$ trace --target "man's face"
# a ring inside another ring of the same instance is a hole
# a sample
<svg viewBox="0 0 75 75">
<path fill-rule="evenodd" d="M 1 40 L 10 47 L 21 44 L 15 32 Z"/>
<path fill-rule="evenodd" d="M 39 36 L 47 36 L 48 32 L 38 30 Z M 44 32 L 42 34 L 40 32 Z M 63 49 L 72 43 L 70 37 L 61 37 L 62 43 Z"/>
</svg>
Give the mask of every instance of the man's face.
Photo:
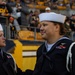
<svg viewBox="0 0 75 75">
<path fill-rule="evenodd" d="M 75 16 L 74 14 L 71 18 L 74 20 L 75 20 Z"/>
<path fill-rule="evenodd" d="M 54 26 L 54 23 L 46 21 L 44 21 L 40 23 L 40 31 L 43 39 L 47 40 L 55 36 L 58 29 L 57 30 L 58 26 L 57 28 L 55 24 Z"/>
<path fill-rule="evenodd" d="M 6 46 L 5 39 L 3 31 L 0 31 L 0 47 L 5 47 Z"/>
</svg>

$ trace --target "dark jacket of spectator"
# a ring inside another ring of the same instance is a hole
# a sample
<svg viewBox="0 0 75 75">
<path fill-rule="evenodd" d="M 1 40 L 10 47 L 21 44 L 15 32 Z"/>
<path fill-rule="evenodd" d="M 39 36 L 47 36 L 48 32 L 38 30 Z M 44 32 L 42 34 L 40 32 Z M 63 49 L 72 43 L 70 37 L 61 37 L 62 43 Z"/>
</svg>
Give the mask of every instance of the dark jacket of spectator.
<svg viewBox="0 0 75 75">
<path fill-rule="evenodd" d="M 25 0 L 21 0 L 20 4 L 21 8 L 17 8 L 19 9 L 16 11 L 20 12 L 19 11 L 21 12 L 21 17 L 19 18 L 18 19 L 19 24 L 21 25 L 28 26 L 28 23 L 27 16 L 29 13 L 28 7 L 27 6 L 24 1 Z"/>
<path fill-rule="evenodd" d="M 12 13 L 12 9 L 10 5 L 7 3 L 5 4 L 0 4 L 0 8 L 7 9 L 8 13 Z"/>
<path fill-rule="evenodd" d="M 70 27 L 72 31 L 75 31 L 75 20 L 71 19 L 70 22 Z"/>
<path fill-rule="evenodd" d="M 6 22 L 10 16 L 11 12 L 12 14 L 12 9 L 10 5 L 9 4 L 5 2 L 1 2 L 0 5 L 0 9 L 4 10 L 1 12 L 0 13 L 0 22 L 3 26 L 6 25 L 7 22 Z M 6 27 L 2 27 L 4 28 Z M 5 17 L 6 17 L 6 18 L 5 19 Z M 6 29 L 4 29 L 4 30 L 5 30 Z"/>
</svg>

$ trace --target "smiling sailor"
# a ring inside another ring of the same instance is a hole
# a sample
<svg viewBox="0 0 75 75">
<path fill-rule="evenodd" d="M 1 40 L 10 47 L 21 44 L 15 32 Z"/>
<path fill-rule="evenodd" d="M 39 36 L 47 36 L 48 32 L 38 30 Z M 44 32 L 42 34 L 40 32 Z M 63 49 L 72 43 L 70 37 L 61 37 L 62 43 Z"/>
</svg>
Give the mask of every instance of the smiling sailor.
<svg viewBox="0 0 75 75">
<path fill-rule="evenodd" d="M 54 13 L 55 12 L 51 12 L 49 13 L 42 13 L 39 15 L 40 25 L 40 31 L 42 38 L 46 41 L 38 48 L 37 53 L 37 60 L 33 74 L 34 75 L 71 75 L 71 74 L 69 74 L 71 73 L 67 71 L 66 64 L 66 58 L 68 50 L 70 45 L 73 41 L 68 38 L 69 37 L 65 37 L 66 30 L 65 32 L 64 24 L 66 17 L 65 15 Z M 75 50 L 74 50 L 75 48 L 75 44 L 72 49 L 74 52 Z M 73 75 L 75 75 L 72 71 Z M 73 60 L 75 58 L 74 56 Z M 75 64 L 74 66 L 73 69 L 75 66 Z M 75 54 L 74 55 L 75 57 Z M 75 63 L 75 60 L 74 61 Z M 71 71 L 71 68 L 70 69 Z"/>
</svg>

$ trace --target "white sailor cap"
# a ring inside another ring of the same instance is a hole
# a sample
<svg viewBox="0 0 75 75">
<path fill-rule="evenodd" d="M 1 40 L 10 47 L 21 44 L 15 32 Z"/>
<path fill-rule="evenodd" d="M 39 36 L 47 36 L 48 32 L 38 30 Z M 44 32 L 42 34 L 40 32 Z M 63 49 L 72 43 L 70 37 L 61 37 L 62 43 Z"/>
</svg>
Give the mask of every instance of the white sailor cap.
<svg viewBox="0 0 75 75">
<path fill-rule="evenodd" d="M 50 21 L 55 22 L 64 23 L 66 18 L 66 16 L 52 12 L 48 13 L 42 13 L 39 15 L 39 19 L 40 23 L 42 21 Z"/>
<path fill-rule="evenodd" d="M 44 9 L 46 10 L 52 10 L 48 7 L 46 8 Z"/>
<path fill-rule="evenodd" d="M 0 23 L 0 31 L 3 31 L 2 25 Z"/>
</svg>

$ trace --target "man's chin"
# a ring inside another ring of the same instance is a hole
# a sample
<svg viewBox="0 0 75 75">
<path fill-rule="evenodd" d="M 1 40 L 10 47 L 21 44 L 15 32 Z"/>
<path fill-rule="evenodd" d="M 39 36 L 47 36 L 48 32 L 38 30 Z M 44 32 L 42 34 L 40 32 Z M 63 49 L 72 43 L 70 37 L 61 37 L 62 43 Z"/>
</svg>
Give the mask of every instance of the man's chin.
<svg viewBox="0 0 75 75">
<path fill-rule="evenodd" d="M 7 45 L 5 44 L 3 45 L 1 46 L 4 47 Z"/>
<path fill-rule="evenodd" d="M 42 36 L 42 39 L 46 40 L 46 38 Z"/>
</svg>

